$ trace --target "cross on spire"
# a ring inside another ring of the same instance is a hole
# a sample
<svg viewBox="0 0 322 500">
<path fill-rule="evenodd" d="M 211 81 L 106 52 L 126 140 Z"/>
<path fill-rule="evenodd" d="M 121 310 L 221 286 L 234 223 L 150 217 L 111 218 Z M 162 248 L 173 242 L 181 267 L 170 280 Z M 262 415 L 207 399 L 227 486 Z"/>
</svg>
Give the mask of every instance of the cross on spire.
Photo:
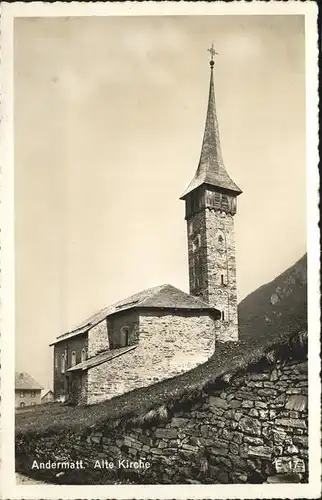
<svg viewBox="0 0 322 500">
<path fill-rule="evenodd" d="M 214 57 L 217 53 L 213 45 L 207 50 L 211 53 L 210 69 L 211 67 L 209 90 L 208 104 L 204 135 L 198 167 L 196 174 L 181 198 L 185 199 L 187 195 L 202 185 L 210 185 L 219 190 L 223 189 L 232 193 L 237 197 L 241 192 L 240 188 L 232 181 L 225 168 L 222 156 L 219 133 L 219 129 L 216 111 L 213 68 L 214 66 Z"/>
<path fill-rule="evenodd" d="M 211 60 L 210 63 L 212 67 L 214 64 L 214 56 L 219 54 L 215 51 L 213 44 L 213 42 L 211 46 L 208 50 L 207 48 L 208 52 L 210 52 L 211 56 Z"/>
</svg>

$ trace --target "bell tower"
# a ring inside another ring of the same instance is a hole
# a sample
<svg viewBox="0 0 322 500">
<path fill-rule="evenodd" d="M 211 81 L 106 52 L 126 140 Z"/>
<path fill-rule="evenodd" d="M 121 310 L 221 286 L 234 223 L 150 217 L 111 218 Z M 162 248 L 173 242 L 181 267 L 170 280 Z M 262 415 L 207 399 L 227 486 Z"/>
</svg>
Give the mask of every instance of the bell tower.
<svg viewBox="0 0 322 500">
<path fill-rule="evenodd" d="M 187 223 L 190 294 L 198 297 L 221 311 L 221 319 L 217 323 L 219 341 L 238 341 L 238 325 L 235 248 L 234 223 L 234 216 L 236 212 L 236 199 L 242 192 L 229 176 L 224 165 L 221 150 L 216 110 L 214 86 L 214 57 L 217 53 L 212 46 L 209 50 L 211 55 L 210 66 L 210 85 L 205 129 L 198 168 L 194 177 L 180 199 L 185 200 L 185 218 Z"/>
</svg>

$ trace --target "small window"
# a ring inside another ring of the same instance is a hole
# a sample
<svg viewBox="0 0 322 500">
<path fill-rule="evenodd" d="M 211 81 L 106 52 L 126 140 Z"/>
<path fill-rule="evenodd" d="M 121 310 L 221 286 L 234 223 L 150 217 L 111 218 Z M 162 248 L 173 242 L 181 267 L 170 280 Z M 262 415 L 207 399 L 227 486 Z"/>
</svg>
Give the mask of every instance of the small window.
<svg viewBox="0 0 322 500">
<path fill-rule="evenodd" d="M 87 361 L 86 360 L 86 350 L 84 347 L 81 352 L 81 362 Z"/>
<path fill-rule="evenodd" d="M 21 402 L 20 405 L 20 407 L 25 407 L 25 403 L 23 402 Z"/>
<path fill-rule="evenodd" d="M 224 276 L 225 275 L 221 274 L 221 285 L 222 285 L 226 284 L 224 282 Z"/>
<path fill-rule="evenodd" d="M 221 245 L 223 243 L 224 239 L 222 235 L 220 234 L 218 237 L 218 241 Z"/>
<path fill-rule="evenodd" d="M 222 311 L 222 321 L 225 321 L 225 313 L 226 312 Z"/>
<path fill-rule="evenodd" d="M 56 352 L 54 356 L 55 369 L 59 368 L 58 367 L 58 357 Z"/>
<path fill-rule="evenodd" d="M 72 351 L 71 356 L 71 366 L 75 366 L 76 364 L 76 352 L 74 351 Z"/>
<path fill-rule="evenodd" d="M 20 396 L 22 399 L 25 395 L 25 391 L 21 390 L 23 391 L 20 391 Z"/>
<path fill-rule="evenodd" d="M 32 401 L 31 406 L 35 406 L 36 404 L 37 403 L 33 402 Z"/>
<path fill-rule="evenodd" d="M 122 326 L 120 330 L 120 347 L 127 346 L 129 342 L 129 338 L 130 328 L 127 326 Z"/>
<path fill-rule="evenodd" d="M 65 354 L 62 354 L 61 357 L 61 373 L 65 373 Z"/>
<path fill-rule="evenodd" d="M 35 396 L 35 391 L 31 391 L 31 397 L 34 398 Z"/>
</svg>

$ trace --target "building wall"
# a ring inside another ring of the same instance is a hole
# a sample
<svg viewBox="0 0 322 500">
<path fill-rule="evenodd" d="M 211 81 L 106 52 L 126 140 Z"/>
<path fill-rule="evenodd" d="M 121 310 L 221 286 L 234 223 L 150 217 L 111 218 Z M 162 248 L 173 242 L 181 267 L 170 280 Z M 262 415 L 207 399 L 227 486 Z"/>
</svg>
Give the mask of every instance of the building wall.
<svg viewBox="0 0 322 500">
<path fill-rule="evenodd" d="M 110 348 L 115 348 L 122 347 L 126 345 L 124 332 L 124 328 L 128 329 L 127 341 L 127 345 L 132 345 L 137 343 L 139 338 L 139 319 L 138 312 L 135 310 L 124 311 L 124 312 L 108 318 L 107 323 L 108 327 Z"/>
<path fill-rule="evenodd" d="M 61 397 L 67 397 L 67 379 L 66 370 L 71 367 L 71 358 L 73 350 L 76 354 L 76 364 L 81 363 L 81 353 L 82 349 L 86 349 L 86 357 L 88 357 L 88 337 L 87 332 L 76 337 L 71 338 L 66 340 L 59 343 L 54 346 L 54 360 L 53 369 L 54 377 L 53 375 L 54 385 L 54 398 L 57 399 Z M 65 373 L 61 373 L 61 357 L 65 352 L 66 358 Z"/>
<path fill-rule="evenodd" d="M 45 396 L 41 398 L 41 402 L 42 404 L 50 402 L 53 402 L 54 398 L 54 396 L 52 392 L 50 392 L 45 395 Z"/>
<path fill-rule="evenodd" d="M 76 404 L 83 405 L 87 404 L 88 382 L 88 376 L 87 371 L 76 371 L 69 374 L 70 378 L 69 391 L 69 402 Z"/>
<path fill-rule="evenodd" d="M 40 461 L 55 460 L 55 456 L 63 456 L 71 460 L 83 459 L 86 469 L 80 471 L 81 476 L 72 476 L 75 471 L 66 471 L 63 480 L 73 482 L 81 479 L 82 483 L 91 484 L 124 480 L 132 474 L 131 481 L 140 484 L 187 484 L 192 479 L 202 483 L 264 483 L 269 476 L 286 472 L 296 473 L 302 482 L 308 482 L 308 420 L 307 397 L 308 392 L 307 361 L 274 362 L 269 366 L 259 366 L 242 374 L 237 374 L 221 389 L 214 387 L 202 391 L 191 402 L 189 407 L 185 396 L 183 403 L 176 401 L 177 410 L 171 413 L 165 406 L 155 408 L 151 415 L 155 417 L 150 424 L 147 418 L 142 418 L 146 425 L 134 424 L 121 420 L 117 428 L 114 423 L 100 423 L 95 426 L 58 433 L 47 433 L 32 440 L 28 436 L 19 436 L 16 453 L 22 472 L 37 474 L 37 479 L 43 479 L 43 474 L 48 474 L 48 481 L 55 477 L 56 471 L 32 470 L 31 465 L 34 459 Z M 116 466 L 114 471 L 92 467 L 98 459 L 118 464 L 118 459 L 149 462 L 151 466 L 146 469 L 142 467 L 131 471 Z"/>
<path fill-rule="evenodd" d="M 24 406 L 36 405 L 41 403 L 41 390 L 15 390 L 15 407 L 17 408 L 21 406 L 21 403 L 24 403 Z"/>
<path fill-rule="evenodd" d="M 190 293 L 199 297 L 222 312 L 222 319 L 216 323 L 218 341 L 238 341 L 238 325 L 237 300 L 235 246 L 233 214 L 209 208 L 204 208 L 187 219 Z"/>
<path fill-rule="evenodd" d="M 101 352 L 110 348 L 109 345 L 109 341 L 107 325 L 107 320 L 105 319 L 99 323 L 88 331 L 88 358 L 92 357 Z"/>
<path fill-rule="evenodd" d="M 113 397 L 140 387 L 147 386 L 189 370 L 206 361 L 213 353 L 215 349 L 215 335 L 214 320 L 206 313 L 201 313 L 199 317 L 189 313 L 146 313 L 139 315 L 137 335 L 137 326 L 134 327 L 131 342 L 136 343 L 139 336 L 139 343 L 136 349 L 89 370 L 88 375 L 88 403 L 92 404 Z M 129 324 L 130 319 L 134 323 L 134 318 L 124 315 L 124 324 Z M 119 315 L 117 322 L 118 328 L 122 323 L 122 315 Z"/>
</svg>

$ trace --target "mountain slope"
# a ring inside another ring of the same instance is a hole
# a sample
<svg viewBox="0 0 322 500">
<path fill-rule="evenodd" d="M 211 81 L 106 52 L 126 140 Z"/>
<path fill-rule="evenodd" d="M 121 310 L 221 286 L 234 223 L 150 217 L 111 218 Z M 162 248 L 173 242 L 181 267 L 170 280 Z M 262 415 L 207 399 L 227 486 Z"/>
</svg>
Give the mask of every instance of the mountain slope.
<svg viewBox="0 0 322 500">
<path fill-rule="evenodd" d="M 278 331 L 283 332 L 291 332 L 297 329 L 307 328 L 307 255 L 305 254 L 302 258 L 272 281 L 260 287 L 243 299 L 238 306 L 239 324 L 239 336 L 240 340 L 248 340 L 252 338 L 267 340 L 275 336 Z"/>
</svg>

